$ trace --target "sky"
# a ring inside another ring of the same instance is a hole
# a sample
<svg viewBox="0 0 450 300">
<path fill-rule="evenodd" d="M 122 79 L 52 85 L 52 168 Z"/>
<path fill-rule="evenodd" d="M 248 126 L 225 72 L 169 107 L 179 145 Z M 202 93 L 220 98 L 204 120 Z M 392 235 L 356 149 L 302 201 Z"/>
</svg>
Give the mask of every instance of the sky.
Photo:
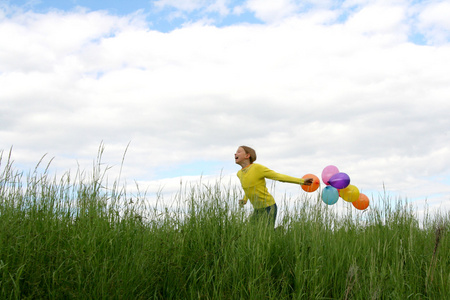
<svg viewBox="0 0 450 300">
<path fill-rule="evenodd" d="M 278 172 L 298 177 L 311 173 L 319 177 L 326 166 L 334 165 L 350 176 L 352 182 L 360 191 L 375 197 L 386 192 L 417 205 L 419 212 L 428 207 L 441 211 L 450 211 L 450 7 L 449 1 L 357 0 L 337 1 L 257 0 L 237 1 L 233 0 L 79 1 L 0 0 L 0 147 L 4 159 L 10 151 L 15 167 L 24 170 L 33 170 L 41 158 L 55 174 L 93 167 L 100 147 L 104 147 L 102 161 L 113 177 L 118 174 L 131 185 L 137 184 L 150 193 L 157 191 L 175 192 L 180 182 L 219 178 L 237 185 L 234 154 L 239 145 L 247 145 L 256 149 L 260 163 Z M 304 193 L 300 188 L 287 184 L 276 184 L 294 195 Z"/>
</svg>

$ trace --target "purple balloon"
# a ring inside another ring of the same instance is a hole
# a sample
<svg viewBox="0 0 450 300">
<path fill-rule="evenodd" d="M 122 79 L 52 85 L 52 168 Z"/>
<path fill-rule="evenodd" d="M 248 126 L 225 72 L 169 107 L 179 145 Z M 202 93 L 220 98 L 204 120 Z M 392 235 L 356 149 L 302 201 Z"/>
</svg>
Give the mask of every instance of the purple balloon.
<svg viewBox="0 0 450 300">
<path fill-rule="evenodd" d="M 340 172 L 331 177 L 329 180 L 329 184 L 337 189 L 343 189 L 347 187 L 350 183 L 350 179 L 348 175 L 346 173 Z"/>
</svg>

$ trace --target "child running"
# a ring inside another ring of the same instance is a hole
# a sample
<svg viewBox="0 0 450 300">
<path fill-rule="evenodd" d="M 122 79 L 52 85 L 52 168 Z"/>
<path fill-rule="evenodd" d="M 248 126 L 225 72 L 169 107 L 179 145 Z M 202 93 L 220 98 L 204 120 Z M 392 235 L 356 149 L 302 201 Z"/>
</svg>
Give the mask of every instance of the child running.
<svg viewBox="0 0 450 300">
<path fill-rule="evenodd" d="M 243 199 L 238 201 L 241 206 L 246 204 L 248 199 L 252 203 L 254 210 L 253 214 L 251 218 L 252 221 L 262 216 L 269 216 L 269 224 L 273 224 L 274 227 L 277 213 L 277 206 L 273 197 L 268 191 L 265 178 L 283 182 L 294 183 L 302 185 L 311 185 L 313 181 L 313 178 L 302 179 L 280 174 L 262 165 L 253 163 L 257 159 L 255 149 L 245 146 L 240 146 L 235 154 L 235 163 L 241 166 L 243 168 L 236 173 L 240 181 L 245 194 Z"/>
</svg>

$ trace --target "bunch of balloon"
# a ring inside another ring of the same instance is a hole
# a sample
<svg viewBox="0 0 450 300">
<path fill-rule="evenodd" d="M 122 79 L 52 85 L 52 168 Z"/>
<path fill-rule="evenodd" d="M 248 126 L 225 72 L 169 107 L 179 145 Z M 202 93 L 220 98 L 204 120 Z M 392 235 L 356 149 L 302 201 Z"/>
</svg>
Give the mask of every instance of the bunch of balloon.
<svg viewBox="0 0 450 300">
<path fill-rule="evenodd" d="M 350 178 L 347 173 L 340 172 L 336 166 L 330 165 L 323 169 L 322 174 L 322 181 L 327 185 L 322 191 L 322 198 L 323 202 L 329 205 L 332 205 L 336 203 L 340 197 L 347 202 L 352 203 L 354 207 L 360 210 L 366 209 L 369 205 L 369 200 L 367 196 L 361 193 L 358 188 L 350 183 Z"/>
</svg>

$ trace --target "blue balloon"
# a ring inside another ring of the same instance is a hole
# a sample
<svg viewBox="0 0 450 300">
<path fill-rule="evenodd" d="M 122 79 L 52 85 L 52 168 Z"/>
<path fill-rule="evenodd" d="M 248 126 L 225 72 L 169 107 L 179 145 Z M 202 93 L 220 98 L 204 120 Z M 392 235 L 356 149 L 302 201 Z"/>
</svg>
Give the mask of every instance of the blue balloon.
<svg viewBox="0 0 450 300">
<path fill-rule="evenodd" d="M 343 189 L 347 187 L 350 183 L 350 178 L 346 173 L 340 172 L 341 173 L 337 173 L 330 178 L 329 180 L 329 184 L 335 188 L 338 189 Z"/>
<path fill-rule="evenodd" d="M 337 189 L 330 185 L 331 186 L 326 186 L 322 191 L 322 196 L 321 196 L 324 203 L 328 204 L 326 205 L 331 205 L 335 204 L 338 200 L 339 196 L 339 193 Z"/>
</svg>

